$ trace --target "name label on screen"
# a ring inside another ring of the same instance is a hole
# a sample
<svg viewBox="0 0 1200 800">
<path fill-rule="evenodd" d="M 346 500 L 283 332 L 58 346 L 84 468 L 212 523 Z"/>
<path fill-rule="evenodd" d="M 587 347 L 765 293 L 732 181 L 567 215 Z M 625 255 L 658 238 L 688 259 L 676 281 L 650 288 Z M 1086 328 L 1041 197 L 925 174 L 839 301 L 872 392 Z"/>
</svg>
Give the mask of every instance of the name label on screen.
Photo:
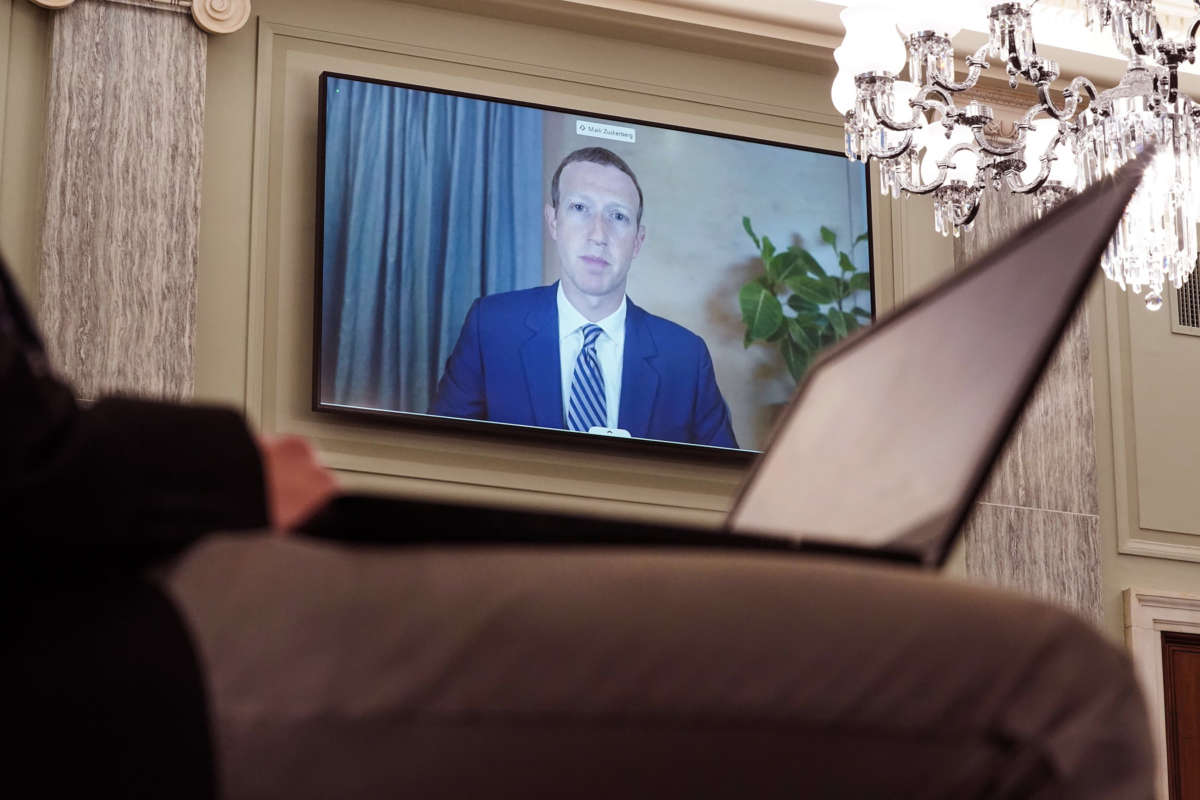
<svg viewBox="0 0 1200 800">
<path fill-rule="evenodd" d="M 603 124 L 581 120 L 576 120 L 576 131 L 578 135 L 588 136 L 631 143 L 636 143 L 636 130 L 632 128 Z"/>
</svg>

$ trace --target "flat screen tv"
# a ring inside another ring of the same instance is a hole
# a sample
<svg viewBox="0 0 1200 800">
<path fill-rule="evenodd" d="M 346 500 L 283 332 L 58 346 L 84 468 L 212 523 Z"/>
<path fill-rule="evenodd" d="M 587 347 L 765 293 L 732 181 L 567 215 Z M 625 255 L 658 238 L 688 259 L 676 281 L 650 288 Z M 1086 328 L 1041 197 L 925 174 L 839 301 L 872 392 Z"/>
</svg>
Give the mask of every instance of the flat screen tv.
<svg viewBox="0 0 1200 800">
<path fill-rule="evenodd" d="M 868 177 L 864 167 L 837 153 L 634 120 L 324 72 L 320 79 L 319 168 L 313 405 L 319 411 L 384 417 L 404 425 L 464 427 L 511 436 L 549 437 L 591 448 L 618 447 L 733 454 L 758 451 L 815 353 L 874 320 Z"/>
</svg>

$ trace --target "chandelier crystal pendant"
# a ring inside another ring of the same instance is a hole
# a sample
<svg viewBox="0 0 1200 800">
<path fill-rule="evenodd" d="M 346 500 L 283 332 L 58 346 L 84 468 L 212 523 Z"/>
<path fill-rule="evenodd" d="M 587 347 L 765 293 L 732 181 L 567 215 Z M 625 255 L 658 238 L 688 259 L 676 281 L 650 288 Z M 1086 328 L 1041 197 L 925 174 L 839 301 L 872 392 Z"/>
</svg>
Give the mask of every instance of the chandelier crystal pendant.
<svg viewBox="0 0 1200 800">
<path fill-rule="evenodd" d="M 1120 85 L 1101 93 L 1086 77 L 1076 77 L 1056 95 L 1051 85 L 1059 78 L 1058 64 L 1037 54 L 1030 2 L 982 2 L 978 0 L 915 0 L 901 4 L 868 1 L 846 8 L 841 15 L 847 34 L 834 55 L 840 69 L 832 88 L 832 100 L 845 120 L 847 157 L 879 164 L 881 191 L 894 197 L 911 194 L 932 195 L 936 230 L 955 237 L 972 226 L 987 188 L 1032 196 L 1040 215 L 1074 193 L 1112 173 L 1148 146 L 1158 145 L 1158 153 L 1101 262 L 1105 274 L 1123 288 L 1143 295 L 1148 309 L 1160 308 L 1166 284 L 1179 288 L 1195 268 L 1200 197 L 1192 179 L 1200 179 L 1200 107 L 1178 90 L 1178 70 L 1183 63 L 1194 63 L 1199 15 L 1181 42 L 1165 38 L 1151 0 L 1081 0 L 1089 27 L 1108 31 L 1130 62 Z M 1015 124 L 1016 136 L 1006 140 L 989 135 L 994 110 L 979 102 L 956 105 L 955 97 L 976 87 L 991 58 L 1002 62 L 1012 89 L 1024 82 L 1035 88 L 1038 100 Z M 966 59 L 966 76 L 957 82 L 952 39 L 973 12 L 987 13 L 988 42 Z M 899 77 L 907 66 L 907 81 Z"/>
</svg>

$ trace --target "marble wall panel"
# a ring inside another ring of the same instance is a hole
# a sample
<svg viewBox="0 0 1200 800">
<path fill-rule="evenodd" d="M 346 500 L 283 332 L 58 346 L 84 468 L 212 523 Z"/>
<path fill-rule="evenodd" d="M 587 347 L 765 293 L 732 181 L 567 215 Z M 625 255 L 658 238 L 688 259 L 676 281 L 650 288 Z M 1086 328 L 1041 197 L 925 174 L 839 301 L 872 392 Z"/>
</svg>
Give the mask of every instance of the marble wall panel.
<svg viewBox="0 0 1200 800">
<path fill-rule="evenodd" d="M 994 503 L 1098 515 L 1097 469 L 1094 439 L 1094 414 L 1087 312 L 1081 308 L 1071 323 L 979 499 Z"/>
<path fill-rule="evenodd" d="M 993 472 L 965 529 L 967 575 L 974 579 L 1025 591 L 1075 610 L 1092 619 L 1100 621 L 1101 561 L 1099 547 L 1099 510 L 1088 318 L 1086 308 L 1078 309 Z M 1029 199 L 988 191 L 975 226 L 955 243 L 955 267 L 963 268 L 1035 217 Z"/>
<path fill-rule="evenodd" d="M 44 221 L 41 252 L 40 316 L 54 363 L 73 381 L 84 398 L 115 391 L 179 399 L 192 394 L 195 297 L 207 39 L 181 7 L 81 0 L 52 16 L 51 66 L 47 100 Z"/>
<path fill-rule="evenodd" d="M 1086 308 L 1080 308 L 1070 324 L 1021 420 L 979 499 L 993 503 L 1098 515 L 1098 502 L 1088 318 Z M 965 266 L 1003 240 L 1012 232 L 1034 218 L 1030 199 L 989 192 L 973 229 L 955 242 L 955 266 Z"/>
<path fill-rule="evenodd" d="M 1102 618 L 1101 594 L 1099 517 L 1093 515 L 1079 514 L 979 503 L 966 525 L 967 544 L 966 557 L 968 574 L 975 580 L 1022 591 L 1070 609 L 1098 623 Z"/>
</svg>

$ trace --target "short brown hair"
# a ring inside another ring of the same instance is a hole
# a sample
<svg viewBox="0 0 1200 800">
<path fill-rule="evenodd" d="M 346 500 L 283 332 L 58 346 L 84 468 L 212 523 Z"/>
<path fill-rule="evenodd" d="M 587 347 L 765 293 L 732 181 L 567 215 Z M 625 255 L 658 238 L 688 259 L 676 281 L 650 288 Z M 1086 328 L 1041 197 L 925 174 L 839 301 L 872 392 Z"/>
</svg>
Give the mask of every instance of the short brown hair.
<svg viewBox="0 0 1200 800">
<path fill-rule="evenodd" d="M 576 150 L 566 156 L 554 172 L 551 183 L 551 206 L 557 210 L 559 202 L 559 182 L 562 171 L 569 163 L 584 162 L 614 167 L 624 173 L 632 180 L 638 195 L 639 205 L 637 212 L 637 224 L 641 224 L 644 201 L 643 193 L 637 178 L 633 171 L 625 161 L 610 150 L 600 147 L 589 147 Z"/>
</svg>

